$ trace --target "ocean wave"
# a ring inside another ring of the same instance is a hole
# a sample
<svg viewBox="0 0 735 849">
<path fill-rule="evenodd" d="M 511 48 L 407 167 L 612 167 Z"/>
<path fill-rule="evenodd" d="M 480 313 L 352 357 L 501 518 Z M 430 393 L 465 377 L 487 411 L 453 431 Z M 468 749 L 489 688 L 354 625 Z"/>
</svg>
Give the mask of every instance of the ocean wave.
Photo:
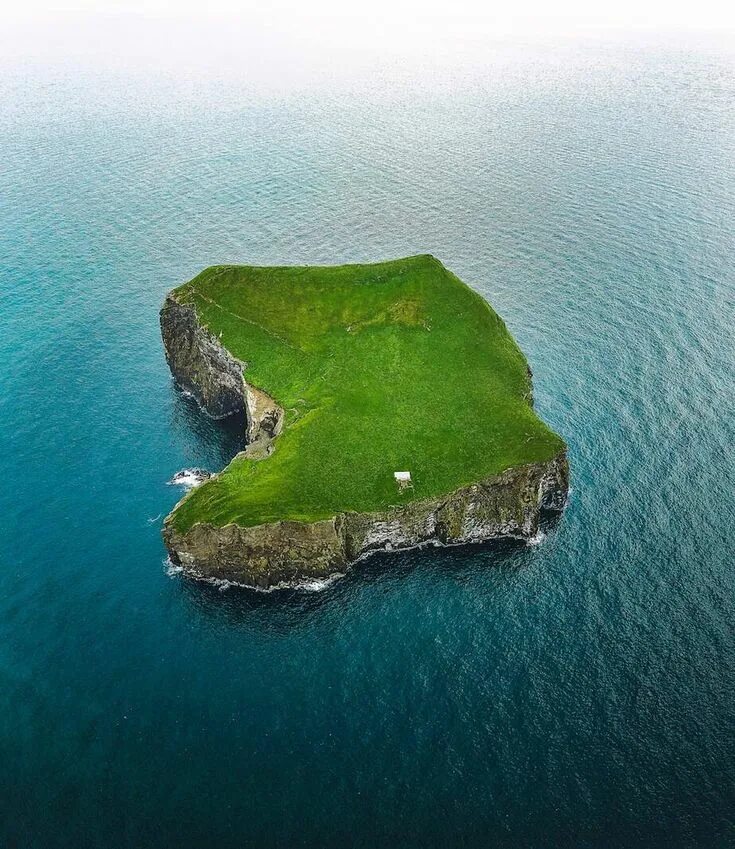
<svg viewBox="0 0 735 849">
<path fill-rule="evenodd" d="M 547 534 L 540 530 L 527 540 L 527 545 L 532 547 L 540 545 L 546 540 Z"/>
<path fill-rule="evenodd" d="M 335 572 L 323 578 L 304 578 L 292 582 L 284 581 L 265 588 L 228 579 L 223 579 L 204 575 L 175 564 L 167 557 L 163 562 L 166 575 L 173 578 L 183 575 L 189 578 L 214 587 L 223 592 L 233 587 L 264 593 L 287 590 L 306 592 L 319 592 L 327 588 L 346 574 L 342 572 Z"/>
<path fill-rule="evenodd" d="M 199 468 L 186 468 L 176 473 L 167 483 L 171 485 L 181 486 L 186 488 L 191 489 L 199 485 L 211 477 L 211 473 Z"/>
</svg>

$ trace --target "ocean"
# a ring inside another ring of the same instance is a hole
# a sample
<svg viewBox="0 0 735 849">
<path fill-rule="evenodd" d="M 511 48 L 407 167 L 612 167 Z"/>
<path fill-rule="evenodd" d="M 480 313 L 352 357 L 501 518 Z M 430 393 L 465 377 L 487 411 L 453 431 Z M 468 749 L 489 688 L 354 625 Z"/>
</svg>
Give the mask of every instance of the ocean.
<svg viewBox="0 0 735 849">
<path fill-rule="evenodd" d="M 735 400 L 735 61 L 723 51 L 617 48 L 541 53 L 461 70 L 405 74 L 395 69 L 265 93 L 241 79 L 195 80 L 28 65 L 6 70 L 0 90 L 0 409 L 0 846 L 22 849 L 200 847 L 707 847 L 735 846 Z M 264 594 L 191 582 L 168 570 L 160 534 L 161 520 L 183 493 L 166 482 L 184 466 L 219 470 L 242 445 L 237 426 L 209 422 L 172 384 L 159 339 L 158 312 L 166 291 L 214 263 L 287 264 L 373 261 L 430 252 L 493 303 L 530 360 L 538 412 L 569 444 L 573 483 L 568 509 L 536 546 L 508 543 L 374 557 L 327 587 Z"/>
</svg>

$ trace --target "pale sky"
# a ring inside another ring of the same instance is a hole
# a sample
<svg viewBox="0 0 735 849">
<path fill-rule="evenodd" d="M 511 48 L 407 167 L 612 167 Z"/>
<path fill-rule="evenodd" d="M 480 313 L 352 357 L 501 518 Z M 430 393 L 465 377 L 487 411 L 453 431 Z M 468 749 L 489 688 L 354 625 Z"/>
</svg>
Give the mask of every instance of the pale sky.
<svg viewBox="0 0 735 849">
<path fill-rule="evenodd" d="M 179 19 L 249 18 L 255 22 L 287 32 L 300 32 L 305 27 L 316 37 L 320 37 L 321 24 L 328 23 L 324 36 L 349 34 L 353 37 L 365 38 L 382 30 L 385 24 L 399 34 L 418 24 L 439 35 L 446 25 L 454 32 L 469 32 L 478 26 L 483 33 L 519 34 L 551 28 L 556 33 L 606 29 L 664 29 L 668 30 L 735 29 L 735 3 L 718 0 L 557 0 L 511 0 L 499 3 L 470 0 L 302 0 L 263 0 L 257 3 L 250 0 L 117 0 L 24 0 L 3 3 L 2 16 L 18 19 L 37 19 L 54 14 L 75 13 L 91 16 L 126 14 Z M 367 29 L 361 33 L 354 29 L 358 25 Z"/>
<path fill-rule="evenodd" d="M 220 61 L 253 61 L 281 54 L 320 56 L 322 60 L 361 52 L 399 58 L 423 54 L 454 53 L 506 42 L 537 42 L 627 34 L 645 38 L 670 33 L 695 39 L 705 33 L 720 39 L 735 41 L 735 0 L 603 0 L 510 0 L 500 3 L 465 0 L 277 0 L 259 2 L 226 0 L 109 0 L 25 0 L 13 3 L 5 1 L 0 12 L 0 56 L 4 59 L 29 58 L 35 60 L 65 58 L 105 60 L 115 57 L 131 62 L 160 63 L 197 62 L 220 55 Z"/>
</svg>

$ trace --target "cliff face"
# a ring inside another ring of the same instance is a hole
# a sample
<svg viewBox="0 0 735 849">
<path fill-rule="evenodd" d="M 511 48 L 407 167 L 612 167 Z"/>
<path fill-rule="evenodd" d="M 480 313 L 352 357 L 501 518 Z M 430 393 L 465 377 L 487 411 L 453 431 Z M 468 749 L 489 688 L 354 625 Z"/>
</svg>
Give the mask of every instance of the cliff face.
<svg viewBox="0 0 735 849">
<path fill-rule="evenodd" d="M 318 522 L 281 521 L 249 527 L 232 524 L 221 527 L 199 522 L 183 533 L 174 528 L 173 512 L 166 518 L 163 535 L 171 560 L 192 577 L 223 579 L 263 589 L 343 572 L 351 563 L 372 552 L 404 549 L 430 543 L 445 545 L 480 542 L 503 537 L 528 539 L 537 534 L 541 508 L 561 510 L 566 502 L 569 472 L 566 451 L 546 462 L 521 465 L 438 498 L 415 501 L 376 513 L 345 512 Z M 283 428 L 283 410 L 270 396 L 243 380 L 246 364 L 232 357 L 216 337 L 200 324 L 195 309 L 169 296 L 161 311 L 161 327 L 167 361 L 178 384 L 192 395 L 209 415 L 218 419 L 239 411 L 246 416 L 247 458 L 262 459 L 272 451 L 271 443 Z"/>
<path fill-rule="evenodd" d="M 243 413 L 245 408 L 245 393 L 243 385 L 243 374 L 244 364 L 231 356 L 212 334 L 199 324 L 195 309 L 191 306 L 179 303 L 169 294 L 160 313 L 160 322 L 166 358 L 174 378 L 180 387 L 194 397 L 207 414 L 216 420 L 237 412 Z"/>
<path fill-rule="evenodd" d="M 166 359 L 174 378 L 179 386 L 194 397 L 205 412 L 213 418 L 220 419 L 235 413 L 244 414 L 246 419 L 246 442 L 251 443 L 266 443 L 279 434 L 283 424 L 283 410 L 270 396 L 247 383 L 242 375 L 247 365 L 232 356 L 215 336 L 200 324 L 194 307 L 180 303 L 169 294 L 160 313 L 160 323 Z"/>
<path fill-rule="evenodd" d="M 538 532 L 540 508 L 561 509 L 566 501 L 569 474 L 566 454 L 562 453 L 550 462 L 515 467 L 499 475 L 460 489 L 442 498 L 414 502 L 379 513 L 364 514 L 347 512 L 330 519 L 312 523 L 285 521 L 244 528 L 233 524 L 221 528 L 206 524 L 197 524 L 184 534 L 178 533 L 168 517 L 163 535 L 172 560 L 192 576 L 224 579 L 261 588 L 317 577 L 324 577 L 343 570 L 351 563 L 370 552 L 405 549 L 426 543 L 453 544 L 480 542 L 503 537 L 530 538 Z"/>
</svg>

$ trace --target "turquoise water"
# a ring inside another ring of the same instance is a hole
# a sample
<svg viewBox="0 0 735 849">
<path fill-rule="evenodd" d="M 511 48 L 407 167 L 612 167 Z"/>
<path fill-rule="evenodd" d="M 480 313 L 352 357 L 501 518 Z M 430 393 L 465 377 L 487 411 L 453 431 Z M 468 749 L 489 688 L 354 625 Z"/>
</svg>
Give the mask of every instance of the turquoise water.
<svg viewBox="0 0 735 849">
<path fill-rule="evenodd" d="M 37 68 L 6 73 L 0 95 L 0 439 L 3 479 L 0 498 L 0 847 L 600 847 L 735 846 L 735 653 L 733 579 L 735 536 L 735 239 L 735 65 L 722 54 L 624 52 L 517 63 L 438 78 L 382 75 L 353 86 L 326 83 L 268 99 L 237 83 L 131 79 Z M 183 465 L 219 469 L 240 446 L 237 431 L 208 422 L 172 387 L 159 340 L 157 311 L 166 291 L 214 262 L 297 263 L 375 260 L 430 251 L 494 303 L 533 364 L 539 413 L 569 440 L 574 486 L 567 512 L 538 547 L 509 544 L 376 558 L 322 592 L 261 595 L 191 583 L 166 573 L 159 522 L 181 494 L 165 483 Z"/>
</svg>

